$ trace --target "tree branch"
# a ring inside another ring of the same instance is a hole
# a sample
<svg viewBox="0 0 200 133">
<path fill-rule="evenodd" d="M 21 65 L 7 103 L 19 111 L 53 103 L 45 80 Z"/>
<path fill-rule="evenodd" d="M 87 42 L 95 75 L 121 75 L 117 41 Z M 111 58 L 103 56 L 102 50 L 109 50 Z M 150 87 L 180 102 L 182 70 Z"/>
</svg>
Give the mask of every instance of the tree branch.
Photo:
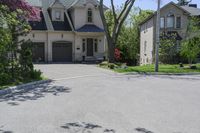
<svg viewBox="0 0 200 133">
<path fill-rule="evenodd" d="M 109 33 L 110 33 L 106 20 L 104 12 L 104 6 L 103 2 L 105 1 L 101 0 L 100 0 L 99 9 L 100 14 L 104 28 L 106 35 L 107 39 L 110 39 L 111 37 Z"/>
</svg>

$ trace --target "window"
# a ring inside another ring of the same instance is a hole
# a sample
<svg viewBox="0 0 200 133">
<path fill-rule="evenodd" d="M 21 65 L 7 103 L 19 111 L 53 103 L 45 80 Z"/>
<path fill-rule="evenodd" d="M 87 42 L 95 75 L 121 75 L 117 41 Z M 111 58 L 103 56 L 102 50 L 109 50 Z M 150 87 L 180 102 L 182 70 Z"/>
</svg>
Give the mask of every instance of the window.
<svg viewBox="0 0 200 133">
<path fill-rule="evenodd" d="M 61 11 L 55 11 L 55 19 L 57 20 L 61 20 Z"/>
<path fill-rule="evenodd" d="M 148 22 L 146 22 L 144 26 L 144 33 L 148 32 Z"/>
<path fill-rule="evenodd" d="M 181 17 L 179 16 L 180 17 L 176 17 L 176 28 L 181 28 Z"/>
<path fill-rule="evenodd" d="M 95 51 L 96 52 L 98 52 L 98 40 L 96 39 L 94 39 Z"/>
<path fill-rule="evenodd" d="M 168 16 L 167 19 L 167 28 L 173 28 L 174 26 L 174 16 L 172 15 L 170 16 Z"/>
<path fill-rule="evenodd" d="M 160 28 L 165 28 L 165 19 L 166 18 L 162 17 L 160 19 Z"/>
<path fill-rule="evenodd" d="M 93 12 L 92 14 L 92 9 L 89 8 L 88 11 L 88 22 L 91 23 L 92 23 L 93 19 L 92 21 Z"/>
<path fill-rule="evenodd" d="M 83 39 L 82 42 L 82 52 L 85 52 L 86 40 L 87 39 Z"/>
<path fill-rule="evenodd" d="M 147 46 L 147 41 L 145 41 L 144 44 L 144 54 L 146 54 Z"/>
</svg>

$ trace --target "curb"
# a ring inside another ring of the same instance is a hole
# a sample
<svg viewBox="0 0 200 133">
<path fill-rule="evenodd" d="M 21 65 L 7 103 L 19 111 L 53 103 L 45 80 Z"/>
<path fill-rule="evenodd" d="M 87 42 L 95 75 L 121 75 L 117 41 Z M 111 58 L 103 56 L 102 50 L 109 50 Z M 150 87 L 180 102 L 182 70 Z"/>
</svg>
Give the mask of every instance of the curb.
<svg viewBox="0 0 200 133">
<path fill-rule="evenodd" d="M 48 79 L 50 80 L 45 80 L 37 81 L 29 83 L 16 86 L 6 88 L 2 90 L 0 90 L 0 96 L 12 93 L 17 92 L 21 90 L 26 88 L 26 90 L 30 90 L 39 85 L 52 82 L 52 80 Z"/>
<path fill-rule="evenodd" d="M 121 74 L 128 75 L 160 75 L 173 76 L 188 76 L 186 75 L 190 76 L 195 75 L 199 75 L 200 77 L 200 73 L 148 73 L 150 72 L 146 73 L 141 73 L 135 72 L 132 72 L 128 73 L 123 73 Z"/>
</svg>

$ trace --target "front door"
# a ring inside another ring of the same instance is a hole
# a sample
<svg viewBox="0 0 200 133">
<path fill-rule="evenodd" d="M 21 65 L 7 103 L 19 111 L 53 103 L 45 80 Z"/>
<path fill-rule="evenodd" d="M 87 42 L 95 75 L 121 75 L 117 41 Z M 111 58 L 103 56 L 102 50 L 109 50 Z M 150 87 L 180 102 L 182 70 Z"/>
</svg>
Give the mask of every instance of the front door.
<svg viewBox="0 0 200 133">
<path fill-rule="evenodd" d="M 87 56 L 93 56 L 93 39 L 92 38 L 88 38 L 87 41 Z"/>
</svg>

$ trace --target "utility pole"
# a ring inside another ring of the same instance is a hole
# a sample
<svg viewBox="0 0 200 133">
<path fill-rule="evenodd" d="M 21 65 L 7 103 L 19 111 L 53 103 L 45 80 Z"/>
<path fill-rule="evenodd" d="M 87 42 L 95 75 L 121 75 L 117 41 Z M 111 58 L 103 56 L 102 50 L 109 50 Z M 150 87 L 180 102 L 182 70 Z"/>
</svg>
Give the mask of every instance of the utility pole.
<svg viewBox="0 0 200 133">
<path fill-rule="evenodd" d="M 158 72 L 159 70 L 159 52 L 160 38 L 160 10 L 161 0 L 158 0 L 157 16 L 156 27 L 156 43 L 155 58 L 155 72 Z"/>
</svg>

